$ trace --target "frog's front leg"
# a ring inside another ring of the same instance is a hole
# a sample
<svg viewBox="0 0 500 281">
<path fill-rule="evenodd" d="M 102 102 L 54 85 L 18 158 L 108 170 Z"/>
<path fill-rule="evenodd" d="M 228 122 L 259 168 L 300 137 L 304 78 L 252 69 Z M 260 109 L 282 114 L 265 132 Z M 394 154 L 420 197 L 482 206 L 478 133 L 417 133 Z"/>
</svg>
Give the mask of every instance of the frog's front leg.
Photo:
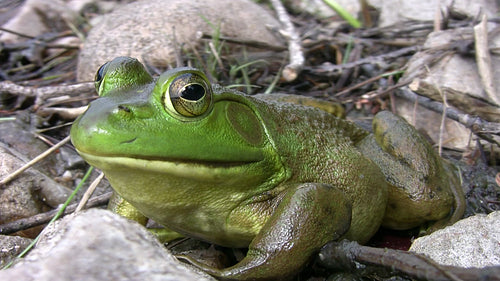
<svg viewBox="0 0 500 281">
<path fill-rule="evenodd" d="M 108 206 L 108 210 L 118 214 L 128 219 L 135 221 L 144 226 L 147 224 L 148 218 L 140 212 L 126 200 L 114 191 L 109 201 Z"/>
<path fill-rule="evenodd" d="M 357 144 L 363 155 L 369 158 L 380 167 L 390 185 L 388 203 L 383 225 L 395 229 L 406 229 L 417 226 L 429 221 L 447 220 L 449 222 L 454 222 L 462 216 L 464 209 L 464 195 L 453 167 L 440 158 L 425 138 L 403 119 L 387 111 L 377 113 L 373 121 L 374 134 L 367 137 Z"/>
<path fill-rule="evenodd" d="M 127 201 L 115 192 L 113 190 L 113 193 L 108 204 L 108 210 L 118 214 L 128 219 L 135 221 L 144 226 L 148 223 L 148 218 Z M 165 243 L 184 236 L 167 228 L 149 228 L 148 230 L 156 236 L 160 242 Z"/>
<path fill-rule="evenodd" d="M 294 275 L 307 263 L 313 254 L 329 241 L 338 239 L 349 229 L 351 217 L 351 205 L 340 190 L 329 185 L 313 183 L 306 183 L 287 188 L 286 193 L 281 201 L 255 238 L 251 242 L 246 257 L 234 266 L 219 270 L 205 266 L 195 261 L 187 259 L 192 263 L 212 275 L 224 279 L 249 280 L 258 280 L 262 279 L 277 280 Z"/>
</svg>

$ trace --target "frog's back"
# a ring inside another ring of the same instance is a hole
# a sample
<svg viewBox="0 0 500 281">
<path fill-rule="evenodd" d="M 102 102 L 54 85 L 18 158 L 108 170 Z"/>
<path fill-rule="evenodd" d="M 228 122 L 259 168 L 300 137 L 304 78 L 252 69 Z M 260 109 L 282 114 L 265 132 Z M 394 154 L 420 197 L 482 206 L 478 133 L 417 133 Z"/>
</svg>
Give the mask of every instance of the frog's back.
<svg viewBox="0 0 500 281">
<path fill-rule="evenodd" d="M 353 240 L 363 242 L 370 238 L 379 226 L 384 214 L 387 197 L 387 188 L 384 176 L 373 162 L 364 157 L 354 145 L 370 134 L 353 123 L 316 108 L 283 102 L 284 95 L 277 96 L 277 102 L 269 94 L 264 97 L 258 95 L 254 97 L 270 138 L 274 143 L 275 147 L 290 175 L 285 184 L 314 182 L 328 184 L 341 190 L 350 199 L 353 211 L 351 229 L 346 237 Z"/>
<path fill-rule="evenodd" d="M 338 137 L 347 137 L 351 142 L 356 143 L 370 133 L 351 122 L 343 120 L 344 112 L 342 108 L 339 104 L 309 97 L 285 94 L 258 94 L 251 97 L 264 103 L 260 108 L 265 112 L 268 107 L 271 114 L 264 120 L 277 120 L 283 123 L 281 127 L 290 128 L 299 128 L 304 131 L 304 126 L 309 127 L 312 132 L 317 131 L 330 131 L 335 132 Z M 336 142 L 336 138 L 330 140 Z"/>
</svg>

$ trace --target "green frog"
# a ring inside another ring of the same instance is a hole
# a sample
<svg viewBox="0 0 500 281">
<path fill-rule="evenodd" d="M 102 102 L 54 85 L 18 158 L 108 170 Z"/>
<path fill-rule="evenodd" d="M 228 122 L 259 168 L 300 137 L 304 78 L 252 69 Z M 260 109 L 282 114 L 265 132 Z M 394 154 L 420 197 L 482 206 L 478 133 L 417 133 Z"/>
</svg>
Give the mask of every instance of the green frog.
<svg viewBox="0 0 500 281">
<path fill-rule="evenodd" d="M 166 71 L 155 80 L 138 60 L 126 57 L 119 57 L 103 65 L 96 74 L 95 84 L 99 96 L 73 124 L 71 134 L 73 144 L 84 159 L 104 172 L 117 195 L 109 205 L 114 211 L 142 223 L 149 218 L 180 234 L 224 246 L 249 248 L 246 256 L 234 266 L 219 269 L 192 262 L 214 276 L 235 280 L 277 279 L 296 274 L 325 243 L 332 240 L 347 239 L 364 243 L 382 226 L 397 229 L 407 229 L 427 223 L 456 221 L 463 213 L 463 198 L 454 168 L 438 156 L 427 141 L 410 125 L 400 118 L 386 111 L 378 113 L 373 119 L 373 134 L 350 122 L 315 106 L 307 106 L 312 99 L 283 95 L 247 95 L 211 83 L 201 71 L 191 68 L 178 68 Z"/>
</svg>

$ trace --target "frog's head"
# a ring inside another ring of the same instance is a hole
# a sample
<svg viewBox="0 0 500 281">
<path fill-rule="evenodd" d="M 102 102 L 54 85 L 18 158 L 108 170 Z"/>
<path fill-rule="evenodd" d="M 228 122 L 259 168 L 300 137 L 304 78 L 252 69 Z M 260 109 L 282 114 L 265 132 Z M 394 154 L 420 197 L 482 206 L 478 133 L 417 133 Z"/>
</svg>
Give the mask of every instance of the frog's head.
<svg viewBox="0 0 500 281">
<path fill-rule="evenodd" d="M 269 181 L 274 174 L 283 169 L 267 132 L 256 105 L 248 96 L 212 85 L 203 73 L 193 68 L 180 68 L 169 70 L 155 80 L 137 60 L 126 57 L 119 57 L 103 65 L 97 72 L 95 82 L 99 98 L 91 103 L 87 111 L 75 121 L 71 130 L 72 142 L 84 159 L 106 172 L 111 173 L 115 168 L 134 170 L 154 171 L 160 174 L 171 174 L 178 177 L 188 177 L 208 180 L 247 175 L 243 178 L 256 177 L 262 182 Z"/>
</svg>

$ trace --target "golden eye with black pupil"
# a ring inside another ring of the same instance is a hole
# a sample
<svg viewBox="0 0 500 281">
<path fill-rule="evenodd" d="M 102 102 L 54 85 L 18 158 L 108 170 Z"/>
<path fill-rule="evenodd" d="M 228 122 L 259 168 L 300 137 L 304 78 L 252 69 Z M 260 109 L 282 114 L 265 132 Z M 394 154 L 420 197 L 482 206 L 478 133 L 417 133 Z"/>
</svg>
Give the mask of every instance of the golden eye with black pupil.
<svg viewBox="0 0 500 281">
<path fill-rule="evenodd" d="M 212 96 L 211 89 L 207 81 L 201 76 L 194 73 L 184 73 L 173 79 L 170 84 L 167 94 L 164 96 L 167 107 L 171 106 L 177 116 L 178 115 L 184 117 L 194 117 L 202 115 L 209 109 L 212 101 Z"/>
<path fill-rule="evenodd" d="M 180 97 L 182 98 L 191 101 L 196 101 L 202 99 L 205 94 L 205 90 L 203 86 L 198 84 L 189 84 L 191 85 L 186 85 L 182 90 L 181 88 Z"/>
</svg>

